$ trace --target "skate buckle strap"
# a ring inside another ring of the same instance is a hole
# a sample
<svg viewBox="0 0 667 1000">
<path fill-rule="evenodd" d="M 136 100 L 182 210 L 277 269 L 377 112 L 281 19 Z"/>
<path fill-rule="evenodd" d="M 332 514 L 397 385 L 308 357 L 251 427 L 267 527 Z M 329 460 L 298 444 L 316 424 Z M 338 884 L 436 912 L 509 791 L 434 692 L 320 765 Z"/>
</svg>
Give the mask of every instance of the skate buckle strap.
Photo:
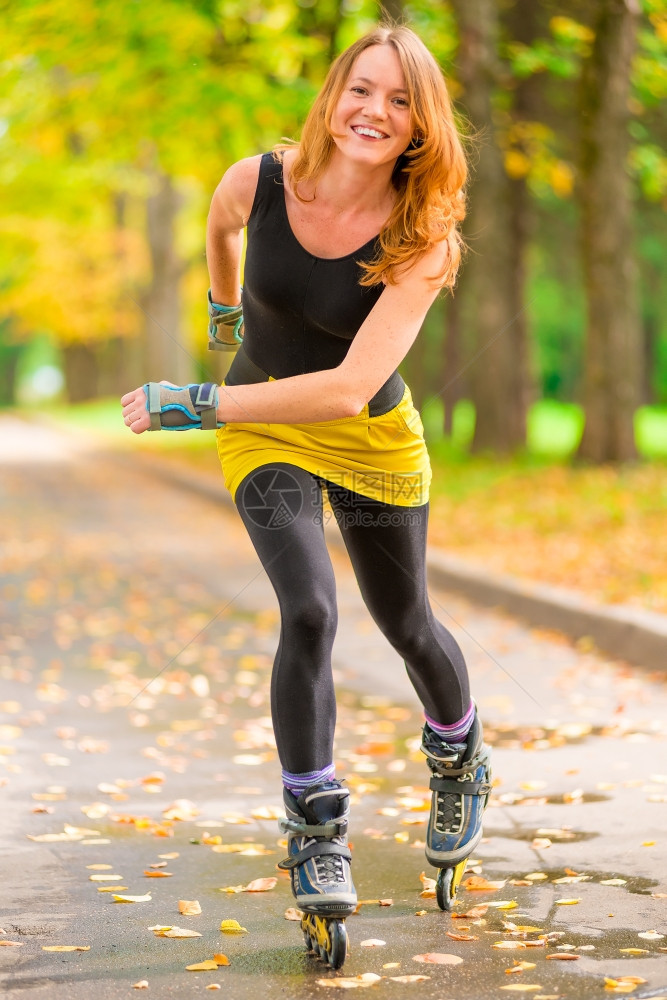
<svg viewBox="0 0 667 1000">
<path fill-rule="evenodd" d="M 324 841 L 326 842 L 313 843 L 304 848 L 293 856 L 291 856 L 278 863 L 277 867 L 283 870 L 290 870 L 301 864 L 311 858 L 326 855 L 334 855 L 342 857 L 350 861 L 352 856 L 350 849 L 342 845 Z"/>
<path fill-rule="evenodd" d="M 447 777 L 433 776 L 430 781 L 429 786 L 431 790 L 435 791 L 460 794 L 475 795 L 485 795 L 491 791 L 491 787 L 490 783 L 471 780 L 463 780 Z"/>
<path fill-rule="evenodd" d="M 310 837 L 320 837 L 329 838 L 339 836 L 343 836 L 347 831 L 347 820 L 344 818 L 334 818 L 323 823 L 315 825 L 301 822 L 289 819 L 283 819 L 279 820 L 279 827 L 282 832 L 289 832 Z"/>
</svg>

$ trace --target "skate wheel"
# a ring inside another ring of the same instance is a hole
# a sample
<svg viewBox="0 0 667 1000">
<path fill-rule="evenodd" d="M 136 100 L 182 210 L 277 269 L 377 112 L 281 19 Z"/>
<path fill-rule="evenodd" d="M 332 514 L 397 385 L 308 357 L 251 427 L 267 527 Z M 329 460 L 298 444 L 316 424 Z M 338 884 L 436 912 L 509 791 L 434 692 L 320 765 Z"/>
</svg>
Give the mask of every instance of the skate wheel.
<svg viewBox="0 0 667 1000">
<path fill-rule="evenodd" d="M 438 904 L 441 910 L 448 912 L 452 910 L 456 897 L 457 891 L 464 873 L 466 865 L 465 859 L 452 868 L 440 868 L 436 882 L 436 896 Z"/>
<path fill-rule="evenodd" d="M 340 919 L 333 919 L 328 922 L 328 927 L 330 944 L 330 948 L 323 957 L 333 969 L 340 969 L 344 963 L 347 953 L 347 933 L 344 920 Z"/>
<path fill-rule="evenodd" d="M 453 886 L 453 881 L 454 869 L 450 868 L 443 868 L 439 870 L 436 882 L 436 897 L 439 908 L 444 911 L 451 911 L 454 900 L 456 894 L 452 892 Z"/>
</svg>

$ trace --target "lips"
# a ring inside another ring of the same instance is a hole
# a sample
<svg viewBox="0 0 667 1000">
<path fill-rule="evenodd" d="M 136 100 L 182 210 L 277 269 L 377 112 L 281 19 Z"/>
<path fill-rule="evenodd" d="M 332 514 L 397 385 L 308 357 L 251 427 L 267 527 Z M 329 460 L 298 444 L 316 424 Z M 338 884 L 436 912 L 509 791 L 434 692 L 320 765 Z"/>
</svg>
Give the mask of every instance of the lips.
<svg viewBox="0 0 667 1000">
<path fill-rule="evenodd" d="M 388 138 L 388 135 L 372 127 L 361 125 L 353 125 L 352 129 L 356 134 L 375 139 L 384 139 Z"/>
</svg>

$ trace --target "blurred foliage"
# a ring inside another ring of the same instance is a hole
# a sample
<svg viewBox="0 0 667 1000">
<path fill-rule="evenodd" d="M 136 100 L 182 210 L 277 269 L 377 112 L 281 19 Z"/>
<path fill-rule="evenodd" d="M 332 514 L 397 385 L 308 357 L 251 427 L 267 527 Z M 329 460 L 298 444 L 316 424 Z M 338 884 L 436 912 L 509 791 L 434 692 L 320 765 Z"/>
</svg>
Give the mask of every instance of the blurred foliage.
<svg viewBox="0 0 667 1000">
<path fill-rule="evenodd" d="M 59 0 L 0 0 L 4 26 L 0 44 L 0 181 L 3 203 L 0 225 L 0 350 L 18 350 L 22 341 L 47 333 L 57 345 L 102 343 L 111 337 L 141 337 L 145 321 L 137 305 L 151 277 L 145 229 L 145 203 L 160 174 L 170 174 L 183 197 L 178 249 L 183 261 L 184 315 L 191 330 L 201 329 L 205 288 L 204 225 L 209 198 L 222 172 L 236 159 L 268 149 L 283 136 L 298 138 L 299 126 L 333 56 L 377 20 L 380 4 L 368 0 Z M 573 0 L 540 0 L 549 30 L 528 45 L 504 34 L 500 40 L 496 114 L 508 175 L 525 179 L 538 210 L 539 226 L 534 238 L 528 296 L 535 338 L 534 360 L 541 392 L 568 400 L 577 397 L 584 322 L 580 278 L 574 261 L 572 195 L 576 180 L 576 83 L 593 38 Z M 667 167 L 664 101 L 667 91 L 667 0 L 642 0 L 643 17 L 634 71 L 631 171 L 642 212 L 639 253 L 650 268 L 651 280 L 643 290 L 644 312 L 656 330 L 651 391 L 667 401 L 667 356 L 664 309 L 667 263 L 657 247 L 664 244 L 664 209 L 667 202 Z M 405 0 L 405 15 L 442 63 L 455 98 L 461 93 L 456 74 L 457 24 L 448 0 Z M 511 114 L 511 95 L 518 82 L 530 76 L 541 81 L 541 112 L 537 120 L 518 120 Z M 431 352 L 440 350 L 443 324 L 437 308 L 428 334 Z"/>
</svg>

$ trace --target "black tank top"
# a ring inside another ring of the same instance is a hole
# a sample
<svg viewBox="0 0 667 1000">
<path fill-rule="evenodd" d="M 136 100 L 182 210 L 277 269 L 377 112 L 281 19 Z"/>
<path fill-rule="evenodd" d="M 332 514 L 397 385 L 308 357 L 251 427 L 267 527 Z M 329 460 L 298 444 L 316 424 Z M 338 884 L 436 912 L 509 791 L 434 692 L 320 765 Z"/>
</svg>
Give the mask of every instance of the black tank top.
<svg viewBox="0 0 667 1000">
<path fill-rule="evenodd" d="M 378 238 L 374 237 L 353 253 L 334 259 L 316 257 L 304 249 L 292 231 L 286 210 L 282 162 L 275 159 L 272 153 L 262 155 L 256 193 L 247 226 L 247 246 L 243 290 L 244 340 L 225 380 L 229 385 L 261 380 L 251 377 L 253 369 L 277 379 L 336 367 L 344 360 L 351 341 L 381 295 L 384 286 L 363 287 L 358 284 L 363 272 L 358 262 L 370 262 L 378 251 Z M 402 399 L 404 384 L 395 372 L 370 403 L 371 416 L 390 409 Z"/>
</svg>

